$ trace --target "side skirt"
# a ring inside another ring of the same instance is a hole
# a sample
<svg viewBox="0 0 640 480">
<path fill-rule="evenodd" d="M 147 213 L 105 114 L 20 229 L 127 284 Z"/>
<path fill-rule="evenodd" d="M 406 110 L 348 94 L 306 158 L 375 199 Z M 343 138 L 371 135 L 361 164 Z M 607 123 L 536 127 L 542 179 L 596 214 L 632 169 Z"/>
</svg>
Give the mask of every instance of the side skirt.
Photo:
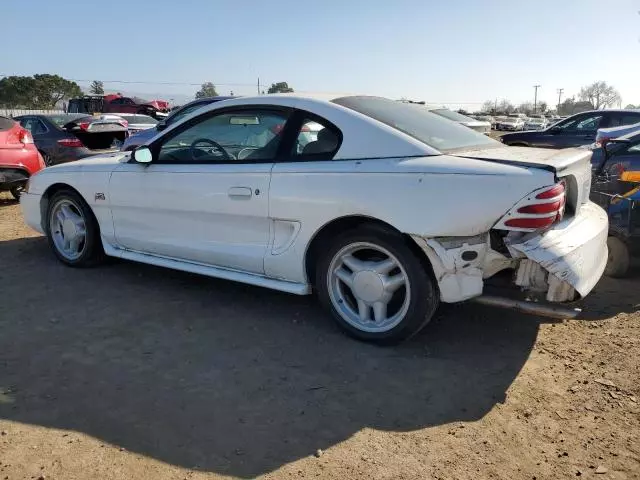
<svg viewBox="0 0 640 480">
<path fill-rule="evenodd" d="M 150 254 L 142 253 L 135 251 L 115 248 L 103 239 L 103 244 L 105 253 L 110 256 L 133 261 L 202 275 L 220 279 L 229 280 L 280 291 L 297 295 L 306 295 L 311 294 L 311 288 L 309 285 L 270 278 L 261 275 L 212 266 Z"/>
</svg>

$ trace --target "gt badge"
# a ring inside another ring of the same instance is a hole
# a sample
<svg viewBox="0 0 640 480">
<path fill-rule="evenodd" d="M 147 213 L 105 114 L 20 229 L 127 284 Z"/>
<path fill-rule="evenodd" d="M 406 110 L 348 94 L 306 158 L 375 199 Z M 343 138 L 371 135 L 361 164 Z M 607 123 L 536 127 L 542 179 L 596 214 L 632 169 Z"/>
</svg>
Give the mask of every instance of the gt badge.
<svg viewBox="0 0 640 480">
<path fill-rule="evenodd" d="M 100 200 L 104 201 L 105 200 L 105 196 L 104 193 L 99 192 L 95 194 L 94 199 L 96 201 Z"/>
</svg>

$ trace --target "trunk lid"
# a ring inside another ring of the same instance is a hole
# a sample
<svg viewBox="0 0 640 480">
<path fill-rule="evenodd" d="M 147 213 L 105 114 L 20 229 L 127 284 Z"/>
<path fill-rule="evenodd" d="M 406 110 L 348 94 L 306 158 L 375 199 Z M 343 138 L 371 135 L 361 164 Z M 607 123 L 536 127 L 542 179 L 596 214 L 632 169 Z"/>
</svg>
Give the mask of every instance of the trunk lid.
<svg viewBox="0 0 640 480">
<path fill-rule="evenodd" d="M 97 151 L 118 150 L 128 135 L 128 130 L 126 121 L 119 117 L 114 115 L 102 115 L 98 116 L 89 116 L 76 119 L 64 125 L 62 129 L 76 136 L 88 149 Z"/>
<path fill-rule="evenodd" d="M 557 150 L 525 147 L 507 147 L 476 150 L 459 151 L 450 155 L 465 158 L 469 158 L 530 168 L 544 169 L 553 172 L 558 180 L 564 180 L 566 184 L 567 198 L 567 204 L 566 215 L 571 215 L 577 213 L 582 205 L 589 201 L 589 196 L 591 185 L 591 160 L 592 152 L 586 149 L 572 148 Z"/>
</svg>

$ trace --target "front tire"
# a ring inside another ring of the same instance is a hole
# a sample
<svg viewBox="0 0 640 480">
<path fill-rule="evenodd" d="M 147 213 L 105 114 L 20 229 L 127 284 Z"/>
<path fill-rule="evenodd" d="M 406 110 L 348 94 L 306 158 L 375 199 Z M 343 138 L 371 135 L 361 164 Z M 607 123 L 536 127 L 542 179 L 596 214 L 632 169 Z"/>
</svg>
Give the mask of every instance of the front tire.
<svg viewBox="0 0 640 480">
<path fill-rule="evenodd" d="M 101 242 L 98 224 L 91 209 L 80 195 L 70 190 L 63 190 L 54 194 L 48 203 L 46 215 L 46 232 L 49 245 L 59 260 L 69 266 L 76 267 L 87 267 L 96 265 L 104 259 L 104 253 Z"/>
<path fill-rule="evenodd" d="M 607 264 L 604 273 L 608 276 L 615 278 L 624 277 L 628 272 L 630 264 L 630 256 L 627 244 L 619 238 L 614 236 L 609 236 L 607 240 L 608 254 Z"/>
<path fill-rule="evenodd" d="M 343 233 L 334 239 L 319 259 L 316 266 L 316 286 L 321 303 L 329 310 L 340 328 L 357 339 L 379 344 L 393 344 L 409 338 L 421 330 L 431 319 L 439 303 L 438 290 L 425 262 L 411 249 L 402 235 L 388 230 L 373 226 L 366 226 Z"/>
</svg>

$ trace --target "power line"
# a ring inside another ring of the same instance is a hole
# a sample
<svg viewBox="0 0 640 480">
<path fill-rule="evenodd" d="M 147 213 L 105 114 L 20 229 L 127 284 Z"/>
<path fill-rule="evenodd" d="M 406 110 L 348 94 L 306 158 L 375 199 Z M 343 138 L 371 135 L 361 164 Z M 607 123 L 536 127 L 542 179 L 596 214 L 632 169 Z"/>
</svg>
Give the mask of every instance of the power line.
<svg viewBox="0 0 640 480">
<path fill-rule="evenodd" d="M 203 82 L 198 83 L 182 82 L 174 82 L 152 81 L 124 80 L 100 80 L 101 82 L 106 83 L 133 84 L 163 85 L 188 86 L 201 86 Z M 213 82 L 217 86 L 244 86 L 255 87 L 256 83 L 225 83 Z M 97 79 L 80 79 L 70 78 L 66 80 L 78 82 L 92 82 Z M 6 77 L 12 75 L 0 74 L 0 77 Z"/>
</svg>

